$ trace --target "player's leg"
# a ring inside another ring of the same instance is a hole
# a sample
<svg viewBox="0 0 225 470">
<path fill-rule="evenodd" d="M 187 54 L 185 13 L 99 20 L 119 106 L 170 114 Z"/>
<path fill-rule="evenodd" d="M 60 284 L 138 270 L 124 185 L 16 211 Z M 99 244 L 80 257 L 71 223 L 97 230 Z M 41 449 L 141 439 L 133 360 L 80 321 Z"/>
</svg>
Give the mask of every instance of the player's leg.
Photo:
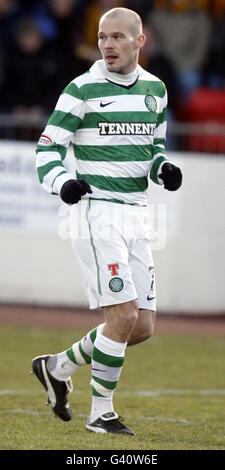
<svg viewBox="0 0 225 470">
<path fill-rule="evenodd" d="M 137 321 L 138 315 L 137 293 L 135 289 L 129 264 L 129 238 L 133 236 L 134 227 L 132 223 L 133 208 L 125 207 L 119 204 L 95 202 L 92 207 L 92 201 L 88 217 L 92 232 L 92 239 L 98 268 L 98 293 L 99 305 L 104 308 L 105 324 L 101 334 L 95 340 L 92 357 L 92 405 L 86 428 L 95 432 L 112 432 L 134 434 L 119 421 L 113 407 L 113 397 L 123 366 L 127 341 Z M 123 223 L 125 216 L 128 223 Z"/>
<path fill-rule="evenodd" d="M 72 391 L 72 386 L 71 375 L 81 366 L 91 362 L 91 355 L 95 339 L 102 326 L 100 324 L 97 328 L 86 334 L 86 336 L 79 341 L 73 344 L 69 349 L 59 353 L 60 354 L 38 356 L 32 360 L 32 370 L 47 392 L 48 402 L 51 406 L 55 414 L 63 420 L 70 420 L 72 416 L 71 410 L 67 398 L 68 391 Z M 77 255 L 77 259 L 83 273 L 90 305 L 90 309 L 98 306 L 95 294 L 96 266 L 94 253 L 89 234 L 89 229 L 85 214 L 87 203 L 86 201 L 84 204 L 80 203 L 72 207 L 71 216 L 71 226 L 74 225 L 78 231 L 76 232 L 71 228 L 72 233 L 71 235 L 73 247 Z"/>
<path fill-rule="evenodd" d="M 104 330 L 103 334 L 107 337 L 120 339 L 119 342 L 123 342 L 121 336 L 122 332 L 121 325 L 124 320 L 124 314 L 121 319 L 119 314 L 118 316 L 112 315 L 116 320 L 112 322 L 103 323 L 89 332 L 77 342 L 73 343 L 71 347 L 66 350 L 50 356 L 47 362 L 47 369 L 56 380 L 67 381 L 71 375 L 84 365 L 89 365 L 91 362 L 96 336 Z M 127 346 L 134 345 L 142 342 L 152 336 L 154 329 L 154 327 L 156 312 L 148 310 L 140 309 L 137 321 L 127 341 Z M 128 303 L 129 313 L 130 317 L 133 311 L 130 307 L 131 303 Z M 128 323 L 126 319 L 126 330 L 125 335 L 128 330 Z M 115 307 L 116 309 L 120 309 L 120 305 Z"/>
<path fill-rule="evenodd" d="M 117 385 L 123 365 L 126 346 L 139 343 L 147 339 L 153 334 L 156 311 L 144 310 L 138 310 L 138 302 L 135 300 L 127 303 L 104 308 L 105 320 L 105 324 L 101 336 L 100 334 L 94 344 L 92 359 L 92 407 L 90 416 L 86 427 L 91 430 L 96 427 L 96 422 L 101 429 L 105 429 L 105 423 L 102 420 L 102 415 L 106 414 L 109 418 L 106 429 L 117 421 L 110 420 L 110 418 L 117 416 L 114 411 L 113 402 L 113 394 Z M 129 432 L 128 428 L 125 428 L 124 432 Z M 115 357 L 111 356 L 114 352 Z"/>
<path fill-rule="evenodd" d="M 138 305 L 136 299 L 122 304 L 108 306 L 104 307 L 105 325 L 101 332 L 95 340 L 92 357 L 92 378 L 91 382 L 92 388 L 92 403 L 91 412 L 87 422 L 87 429 L 96 432 L 109 432 L 129 434 L 135 434 L 121 422 L 114 410 L 113 401 L 113 395 L 117 385 L 123 366 L 127 341 L 137 321 L 138 315 Z"/>
<path fill-rule="evenodd" d="M 48 403 L 52 408 L 56 416 L 60 417 L 62 420 L 67 421 L 71 419 L 72 413 L 67 398 L 67 394 L 73 390 L 71 375 L 79 368 L 84 365 L 90 364 L 95 340 L 98 335 L 103 329 L 104 323 L 103 323 L 86 334 L 81 340 L 76 342 L 68 349 L 57 354 L 37 356 L 32 362 L 32 371 L 37 377 L 46 390 L 48 399 Z"/>
<path fill-rule="evenodd" d="M 154 311 L 143 309 L 139 309 L 139 312 L 138 319 L 134 328 L 129 337 L 128 342 L 128 346 L 131 346 L 142 342 L 148 339 L 153 335 L 154 331 L 156 315 L 156 312 Z"/>
<path fill-rule="evenodd" d="M 74 343 L 69 349 L 54 355 L 48 355 L 40 356 L 34 359 L 32 365 L 33 371 L 37 376 L 46 390 L 48 395 L 48 399 L 56 415 L 65 420 L 70 420 L 72 415 L 67 398 L 68 391 L 72 391 L 72 383 L 70 377 L 77 369 L 84 365 L 88 365 L 91 363 L 95 341 L 97 336 L 101 333 L 105 324 L 103 323 L 89 332 L 79 341 Z M 147 339 L 153 332 L 155 312 L 145 310 L 141 310 L 134 328 L 127 341 L 127 346 L 134 345 Z M 92 410 L 91 415 L 96 417 L 97 410 L 100 410 L 101 414 L 113 411 L 112 394 L 105 399 L 101 400 L 97 398 L 92 400 Z M 116 325 L 116 320 L 112 324 L 108 323 L 104 332 L 106 336 L 111 334 L 121 340 L 121 336 L 120 321 L 117 322 L 119 327 L 118 336 L 115 336 L 114 329 Z M 128 303 L 129 315 L 132 311 L 130 303 Z M 52 388 L 50 395 L 48 390 Z"/>
<path fill-rule="evenodd" d="M 84 365 L 89 365 L 91 362 L 96 336 L 104 330 L 103 334 L 111 338 L 116 338 L 123 342 L 121 325 L 124 320 L 124 313 L 121 317 L 120 313 L 118 316 L 114 315 L 111 317 L 116 320 L 112 322 L 103 323 L 89 332 L 77 342 L 73 343 L 71 347 L 66 350 L 50 356 L 47 362 L 47 369 L 56 380 L 67 381 L 71 375 Z M 127 346 L 138 344 L 152 336 L 154 329 L 154 325 L 156 312 L 148 310 L 140 309 L 137 321 L 127 341 Z M 128 303 L 129 315 L 132 316 L 133 309 L 129 307 L 132 303 Z M 124 312 L 120 305 L 115 307 L 115 310 L 119 308 L 119 312 Z M 125 327 L 126 327 L 125 335 L 127 334 L 128 328 L 128 323 L 126 319 Z"/>
<path fill-rule="evenodd" d="M 112 318 L 117 318 L 116 323 L 121 323 L 124 313 L 126 301 L 132 300 L 137 297 L 128 262 L 127 244 L 124 240 L 124 236 L 111 240 L 111 233 L 107 233 L 107 218 L 98 204 L 91 213 L 89 206 L 86 211 L 88 230 L 86 239 L 75 240 L 74 246 L 84 277 L 90 304 L 90 308 L 107 305 L 108 311 L 116 310 Z M 65 385 L 68 375 L 73 373 L 80 366 L 90 361 L 91 350 L 93 349 L 93 361 L 96 361 L 96 351 L 99 347 L 104 350 L 103 354 L 120 359 L 120 364 L 114 372 L 118 373 L 113 382 L 117 383 L 124 358 L 124 353 L 126 345 L 126 340 L 129 336 L 137 320 L 137 305 L 130 304 L 126 310 L 127 320 L 123 323 L 124 330 L 121 337 L 114 336 L 110 338 L 111 332 L 115 330 L 115 321 L 110 323 L 111 314 L 107 316 L 108 324 L 105 332 L 109 337 L 100 334 L 99 342 L 97 333 L 94 341 L 94 332 L 86 335 L 89 339 L 88 346 L 85 352 L 85 338 L 68 350 L 56 356 L 52 359 L 47 356 L 36 358 L 32 368 L 45 388 L 55 413 L 63 419 L 62 413 L 56 412 L 55 401 L 60 402 L 65 411 L 69 409 L 66 399 L 67 388 L 60 385 Z M 94 235 L 93 222 L 97 221 L 102 222 L 101 231 L 104 235 L 103 239 Z M 103 412 L 111 407 L 112 397 L 111 388 L 108 394 L 109 401 L 105 400 L 98 409 Z M 109 210 L 113 206 L 109 203 L 107 212 L 110 223 L 113 217 Z M 55 395 L 51 401 L 50 393 L 53 389 Z M 123 305 L 115 307 L 117 300 Z M 129 229 L 129 235 L 133 227 L 132 223 Z M 51 369 L 50 373 L 47 365 L 48 361 Z M 97 396 L 98 392 L 93 392 L 93 397 Z M 100 398 L 108 398 L 100 393 Z M 116 235 L 118 225 L 116 222 Z M 96 350 L 92 347 L 96 344 Z M 121 206 L 116 203 L 115 207 Z M 128 322 L 131 325 L 127 328 Z"/>
<path fill-rule="evenodd" d="M 73 343 L 71 347 L 64 351 L 54 355 L 51 355 L 48 361 L 47 366 L 48 370 L 52 375 L 52 376 L 58 380 L 66 380 L 78 369 L 83 366 L 91 363 L 92 354 L 95 340 L 97 335 L 101 332 L 104 326 L 104 322 L 97 327 L 90 331 L 83 337 L 77 342 Z"/>
<path fill-rule="evenodd" d="M 46 390 L 48 394 L 48 399 L 56 415 L 65 420 L 71 419 L 72 415 L 67 398 L 67 393 L 72 390 L 72 385 L 70 376 L 80 367 L 91 363 L 95 341 L 97 336 L 101 333 L 105 325 L 104 335 L 118 339 L 123 342 L 128 332 L 128 323 L 126 322 L 124 326 L 126 327 L 122 337 L 121 334 L 121 315 L 124 320 L 124 304 L 122 309 L 118 306 L 109 307 L 105 316 L 113 318 L 113 322 L 109 321 L 106 324 L 101 324 L 86 334 L 80 341 L 76 342 L 67 350 L 54 355 L 39 356 L 33 360 L 32 368 Z M 128 339 L 128 346 L 136 344 L 148 338 L 153 332 L 155 312 L 145 310 L 141 310 L 136 323 Z M 112 402 L 113 392 L 106 397 L 97 398 L 93 394 L 91 417 L 92 415 L 92 421 L 96 418 L 98 413 L 102 414 L 114 411 Z M 127 306 L 129 316 L 131 323 L 135 322 L 136 311 L 132 307 L 132 303 L 129 302 Z M 118 381 L 121 370 L 116 369 L 118 373 L 117 380 Z M 118 316 L 113 314 L 114 308 L 117 310 Z M 48 389 L 52 389 L 50 395 Z"/>
<path fill-rule="evenodd" d="M 132 270 L 132 276 L 137 294 L 139 309 L 139 315 L 138 320 L 128 342 L 129 345 L 136 344 L 145 340 L 153 335 L 156 316 L 156 291 L 155 282 L 154 263 L 149 239 L 148 235 L 150 230 L 148 216 L 145 217 L 145 212 L 143 208 L 143 221 L 140 220 L 136 222 L 137 232 L 137 237 L 132 246 L 130 252 L 129 263 Z"/>
</svg>

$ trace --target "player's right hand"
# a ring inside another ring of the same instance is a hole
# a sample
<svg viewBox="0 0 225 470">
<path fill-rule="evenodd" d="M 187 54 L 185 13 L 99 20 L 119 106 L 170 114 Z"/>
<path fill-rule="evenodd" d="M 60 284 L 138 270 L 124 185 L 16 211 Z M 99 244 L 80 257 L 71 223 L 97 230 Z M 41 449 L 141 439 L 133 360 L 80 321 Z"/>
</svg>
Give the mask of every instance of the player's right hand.
<svg viewBox="0 0 225 470">
<path fill-rule="evenodd" d="M 67 181 L 63 184 L 60 192 L 60 196 L 63 201 L 68 204 L 74 204 L 78 202 L 81 198 L 81 196 L 85 195 L 87 193 L 92 193 L 92 191 L 88 183 L 85 181 L 81 179 L 72 179 Z"/>
<path fill-rule="evenodd" d="M 180 168 L 168 162 L 164 162 L 162 166 L 161 173 L 159 176 L 163 181 L 165 190 L 166 189 L 172 191 L 179 189 L 182 183 L 182 174 Z"/>
</svg>

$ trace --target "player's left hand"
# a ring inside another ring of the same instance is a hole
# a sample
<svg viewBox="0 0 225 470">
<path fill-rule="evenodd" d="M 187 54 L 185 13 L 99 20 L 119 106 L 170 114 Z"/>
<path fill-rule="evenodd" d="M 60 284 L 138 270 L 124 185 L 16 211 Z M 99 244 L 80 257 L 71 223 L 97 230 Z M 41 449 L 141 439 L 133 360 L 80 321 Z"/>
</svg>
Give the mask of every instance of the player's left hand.
<svg viewBox="0 0 225 470">
<path fill-rule="evenodd" d="M 66 203 L 70 205 L 74 204 L 81 200 L 81 197 L 87 193 L 92 193 L 92 191 L 90 185 L 85 181 L 81 179 L 70 179 L 63 184 L 60 192 L 60 196 L 62 200 Z"/>
<path fill-rule="evenodd" d="M 162 166 L 161 170 L 161 174 L 158 176 L 163 180 L 164 186 L 164 188 L 171 191 L 175 191 L 176 190 L 181 186 L 182 182 L 182 173 L 180 169 L 174 165 L 168 162 L 165 162 Z"/>
</svg>

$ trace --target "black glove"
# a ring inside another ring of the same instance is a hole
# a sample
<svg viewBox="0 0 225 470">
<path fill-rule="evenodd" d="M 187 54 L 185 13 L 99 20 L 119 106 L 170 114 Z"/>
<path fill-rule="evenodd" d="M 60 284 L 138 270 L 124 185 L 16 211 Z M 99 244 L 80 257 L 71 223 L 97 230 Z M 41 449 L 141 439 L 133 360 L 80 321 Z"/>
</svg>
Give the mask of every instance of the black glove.
<svg viewBox="0 0 225 470">
<path fill-rule="evenodd" d="M 180 168 L 179 168 L 172 164 L 168 162 L 165 162 L 162 166 L 161 170 L 161 174 L 158 176 L 163 180 L 164 186 L 164 188 L 171 191 L 175 191 L 176 190 L 181 186 L 182 182 L 182 174 Z"/>
<path fill-rule="evenodd" d="M 87 193 L 92 193 L 92 191 L 88 183 L 85 181 L 81 179 L 70 179 L 63 184 L 60 192 L 60 196 L 63 201 L 68 204 L 74 204 L 78 202 L 81 198 L 81 196 L 85 195 Z"/>
</svg>

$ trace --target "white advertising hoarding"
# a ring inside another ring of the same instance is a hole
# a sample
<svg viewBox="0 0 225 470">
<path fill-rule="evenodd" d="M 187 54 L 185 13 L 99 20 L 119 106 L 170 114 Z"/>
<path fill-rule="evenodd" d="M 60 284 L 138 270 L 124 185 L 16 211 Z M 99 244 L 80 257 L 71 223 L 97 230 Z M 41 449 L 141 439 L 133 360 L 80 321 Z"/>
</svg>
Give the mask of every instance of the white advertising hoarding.
<svg viewBox="0 0 225 470">
<path fill-rule="evenodd" d="M 59 201 L 57 197 L 49 197 L 40 187 L 35 166 L 35 144 L 16 142 L 6 142 L 2 141 L 0 145 L 0 229 L 9 229 L 43 231 L 52 231 L 57 225 L 57 214 L 59 205 Z"/>
<path fill-rule="evenodd" d="M 225 229 L 224 184 L 225 162 L 224 157 L 217 155 L 170 153 L 169 158 L 181 167 L 184 176 L 182 188 L 176 192 L 169 192 L 151 182 L 149 189 L 150 212 L 152 221 L 151 242 L 156 269 L 158 309 L 167 312 L 205 312 L 212 313 L 225 311 L 225 272 L 224 268 L 225 258 L 224 237 Z M 59 197 L 46 193 L 40 185 L 35 166 L 35 143 L 3 141 L 0 144 L 0 257 L 1 261 L 0 276 L 0 301 L 4 302 L 63 305 L 79 305 L 88 306 L 78 266 L 74 257 L 69 238 L 69 207 L 61 202 Z M 75 163 L 69 150 L 65 164 L 70 171 L 75 169 Z"/>
</svg>

